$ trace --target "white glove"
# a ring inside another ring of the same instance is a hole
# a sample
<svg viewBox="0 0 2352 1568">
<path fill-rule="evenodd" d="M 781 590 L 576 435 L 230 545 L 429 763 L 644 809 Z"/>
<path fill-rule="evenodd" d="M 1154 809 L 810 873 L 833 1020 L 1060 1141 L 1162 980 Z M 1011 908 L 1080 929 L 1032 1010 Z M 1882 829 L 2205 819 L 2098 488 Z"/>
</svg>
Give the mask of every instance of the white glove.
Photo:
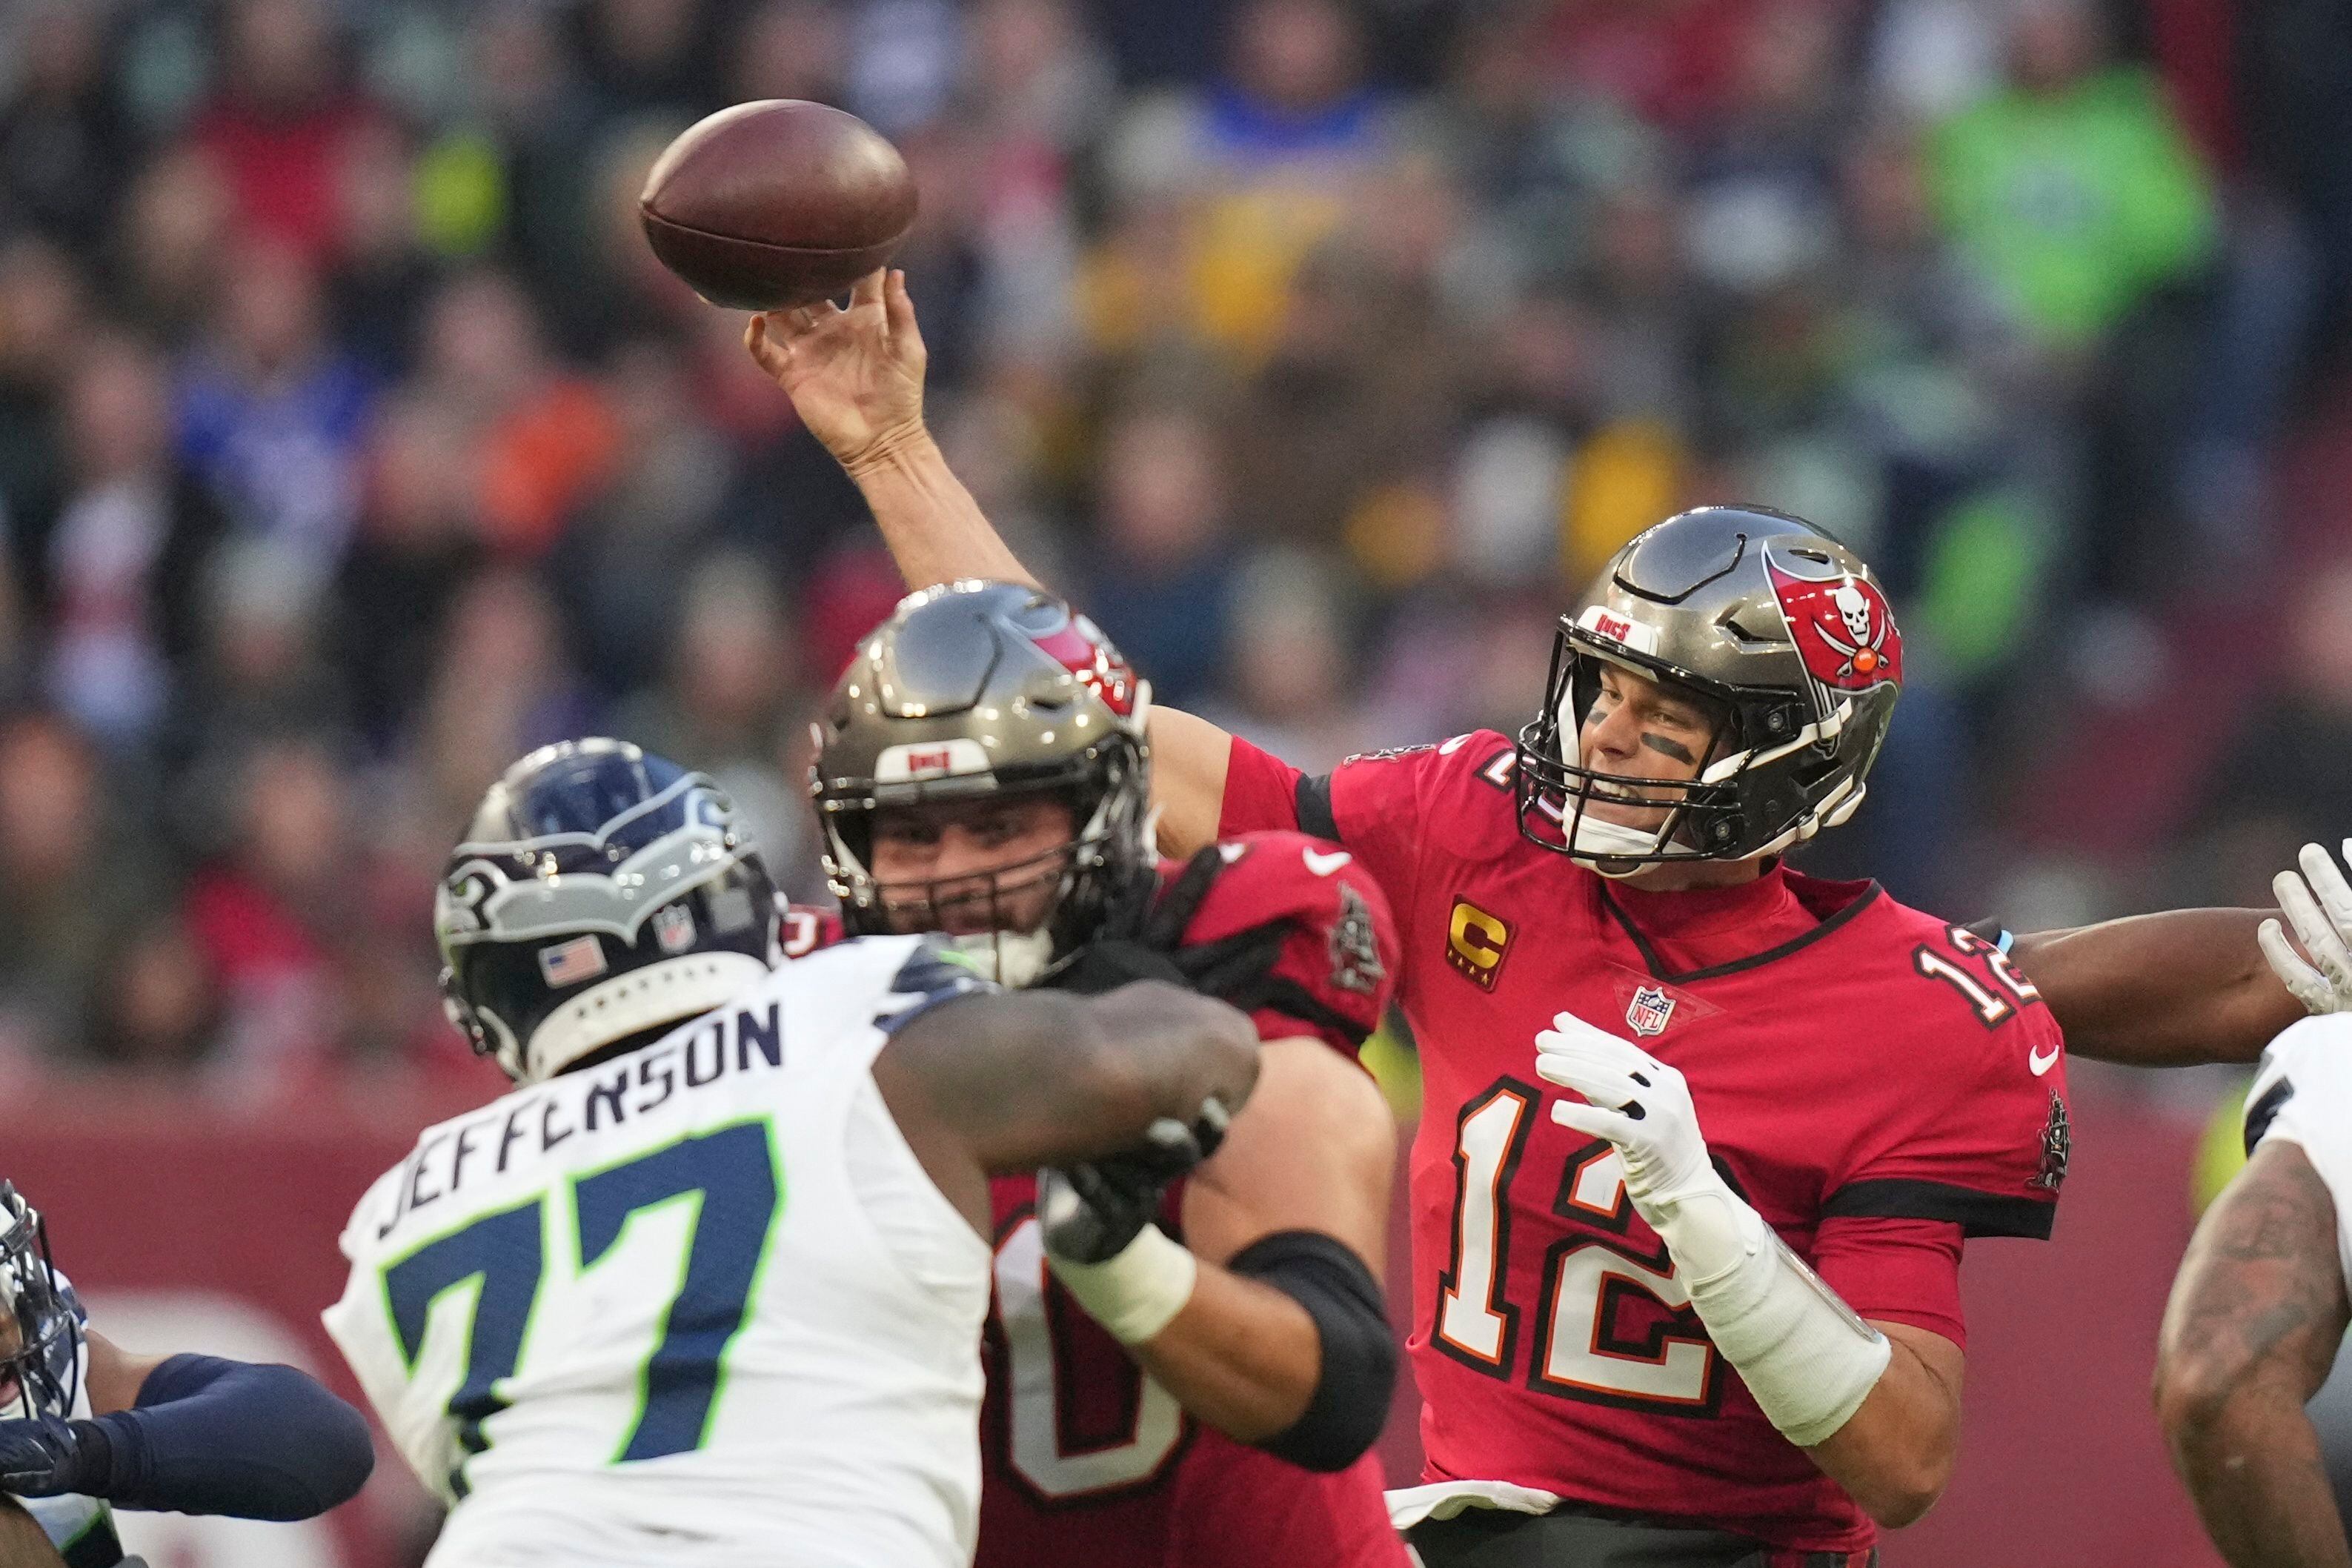
<svg viewBox="0 0 2352 1568">
<path fill-rule="evenodd" d="M 2306 843 L 2298 855 L 2301 876 L 2291 870 L 2279 873 L 2272 883 L 2281 909 L 2312 962 L 2307 963 L 2291 947 L 2277 919 L 2266 920 L 2258 930 L 2258 942 L 2271 966 L 2290 993 L 2313 1015 L 2352 1010 L 2352 884 L 2321 845 Z M 2345 853 L 2352 858 L 2352 840 L 2346 840 Z"/>
<path fill-rule="evenodd" d="M 1724 1184 L 1713 1167 L 1684 1075 L 1629 1042 L 1565 1012 L 1555 1016 L 1552 1028 L 1537 1035 L 1537 1072 L 1544 1080 L 1581 1094 L 1590 1104 L 1565 1100 L 1554 1103 L 1550 1117 L 1556 1122 L 1617 1145 L 1624 1165 L 1627 1191 L 1640 1214 L 1658 1230 L 1664 1207 L 1686 1197 L 1721 1193 Z"/>
</svg>

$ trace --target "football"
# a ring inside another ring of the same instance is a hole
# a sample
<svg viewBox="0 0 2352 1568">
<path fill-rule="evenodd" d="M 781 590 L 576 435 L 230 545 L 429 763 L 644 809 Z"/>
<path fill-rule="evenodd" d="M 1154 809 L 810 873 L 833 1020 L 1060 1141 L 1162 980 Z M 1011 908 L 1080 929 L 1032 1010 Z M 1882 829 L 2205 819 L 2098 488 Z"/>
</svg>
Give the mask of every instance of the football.
<svg viewBox="0 0 2352 1568">
<path fill-rule="evenodd" d="M 700 121 L 674 140 L 653 166 L 639 204 L 642 225 L 655 255 L 704 299 L 724 308 L 752 310 L 790 309 L 843 293 L 859 278 L 884 265 L 906 237 L 917 210 L 917 194 L 905 161 L 890 142 L 853 114 L 812 101 L 775 100 L 740 103 Z"/>
</svg>

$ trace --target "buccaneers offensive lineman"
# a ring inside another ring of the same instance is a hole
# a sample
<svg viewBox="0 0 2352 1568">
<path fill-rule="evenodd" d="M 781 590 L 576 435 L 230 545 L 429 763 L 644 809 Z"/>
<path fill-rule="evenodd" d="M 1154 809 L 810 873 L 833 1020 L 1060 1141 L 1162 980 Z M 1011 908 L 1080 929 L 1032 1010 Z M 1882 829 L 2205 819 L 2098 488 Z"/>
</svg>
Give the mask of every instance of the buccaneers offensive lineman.
<svg viewBox="0 0 2352 1568">
<path fill-rule="evenodd" d="M 840 916 L 793 910 L 787 942 L 803 952 L 835 932 L 950 932 L 977 968 L 1006 984 L 1095 990 L 1139 975 L 1179 980 L 1249 1011 L 1265 1041 L 1258 1089 L 1216 1153 L 1161 1204 L 1162 1175 L 1135 1162 L 991 1183 L 997 1248 L 982 1427 L 984 1486 L 977 1562 L 984 1568 L 1086 1568 L 1110 1562 L 1161 1568 L 1402 1568 L 1405 1556 L 1382 1505 L 1374 1441 L 1389 1406 L 1396 1355 L 1379 1287 L 1395 1138 L 1385 1100 L 1350 1058 L 1387 1007 L 1397 955 L 1387 899 L 1350 853 L 1291 831 L 1238 836 L 1202 849 L 1184 867 L 1157 861 L 1147 825 L 1149 689 L 1085 617 L 1030 586 L 971 582 L 912 595 L 861 645 L 818 722 L 815 791 Z"/>
</svg>

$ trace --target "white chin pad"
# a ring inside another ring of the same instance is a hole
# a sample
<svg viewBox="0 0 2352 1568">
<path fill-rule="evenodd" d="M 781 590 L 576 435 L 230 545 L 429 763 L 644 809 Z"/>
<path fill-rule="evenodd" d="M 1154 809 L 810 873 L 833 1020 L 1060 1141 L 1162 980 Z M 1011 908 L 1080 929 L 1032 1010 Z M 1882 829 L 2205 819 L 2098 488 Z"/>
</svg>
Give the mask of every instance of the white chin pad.
<svg viewBox="0 0 2352 1568">
<path fill-rule="evenodd" d="M 1576 858 L 1643 857 L 1657 853 L 1661 847 L 1659 832 L 1655 829 L 1643 830 L 1592 817 L 1588 801 L 1586 811 L 1574 819 L 1571 852 Z"/>
<path fill-rule="evenodd" d="M 947 944 L 969 959 L 976 972 L 1009 989 L 1024 989 L 1042 978 L 1053 963 L 1053 942 L 1049 934 L 1042 931 L 1030 932 L 999 931 L 950 937 Z"/>
<path fill-rule="evenodd" d="M 749 954 L 718 950 L 666 959 L 613 977 L 583 990 L 548 1016 L 531 1037 L 527 1046 L 528 1069 L 520 1081 L 543 1082 L 576 1061 L 620 1039 L 660 1025 L 678 1022 L 720 1006 L 769 973 L 767 964 Z"/>
</svg>

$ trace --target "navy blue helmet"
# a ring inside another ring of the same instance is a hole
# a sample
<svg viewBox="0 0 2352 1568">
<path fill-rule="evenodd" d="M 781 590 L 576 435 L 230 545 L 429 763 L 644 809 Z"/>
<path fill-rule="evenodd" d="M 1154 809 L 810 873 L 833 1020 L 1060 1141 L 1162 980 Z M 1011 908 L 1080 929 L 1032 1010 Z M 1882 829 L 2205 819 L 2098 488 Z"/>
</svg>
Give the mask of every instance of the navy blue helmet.
<svg viewBox="0 0 2352 1568">
<path fill-rule="evenodd" d="M 72 1416 L 81 1373 L 83 1336 L 79 1305 L 51 1264 L 43 1221 L 9 1182 L 0 1181 L 0 1419 Z"/>
<path fill-rule="evenodd" d="M 540 1082 L 619 1041 L 717 1008 L 778 963 L 775 893 L 770 878 L 725 793 L 708 777 L 617 740 L 588 739 L 545 747 L 519 761 L 488 792 L 450 859 L 436 897 L 436 934 L 446 964 L 442 984 L 451 1016 L 480 1054 L 492 1055 L 517 1082 Z"/>
</svg>

